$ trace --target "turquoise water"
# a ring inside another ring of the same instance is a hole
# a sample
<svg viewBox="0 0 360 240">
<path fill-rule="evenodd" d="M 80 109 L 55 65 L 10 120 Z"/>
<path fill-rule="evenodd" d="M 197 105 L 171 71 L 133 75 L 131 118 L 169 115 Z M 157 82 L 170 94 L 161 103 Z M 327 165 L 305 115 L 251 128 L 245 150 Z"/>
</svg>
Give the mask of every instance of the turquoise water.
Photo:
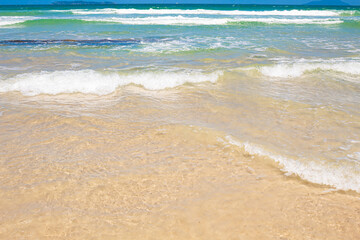
<svg viewBox="0 0 360 240">
<path fill-rule="evenodd" d="M 355 7 L 335 8 L 294 7 L 290 6 L 224 6 L 174 5 L 166 6 L 130 5 L 114 5 L 98 6 L 38 6 L 0 7 L 1 59 L 29 54 L 35 57 L 56 55 L 58 64 L 68 64 L 70 52 L 95 57 L 109 57 L 113 59 L 90 62 L 91 68 L 104 68 L 126 62 L 127 67 L 147 67 L 155 62 L 157 67 L 169 67 L 183 62 L 193 65 L 199 65 L 198 59 L 216 56 L 216 59 L 231 59 L 236 58 L 249 59 L 255 63 L 259 61 L 256 57 L 261 58 L 261 63 L 278 62 L 274 58 L 292 61 L 296 59 L 357 59 L 360 44 L 358 40 L 360 28 L 360 9 Z M 4 42 L 4 40 L 62 40 L 64 39 L 75 40 L 71 42 L 40 42 L 26 43 Z M 71 61 L 87 62 L 81 57 L 71 56 Z M 41 70 L 53 70 L 54 65 L 41 66 Z M 242 64 L 229 64 L 224 67 L 237 67 Z M 40 70 L 35 66 L 28 66 L 34 70 Z M 116 42 L 106 41 L 107 39 L 120 40 Z M 87 43 L 86 40 L 99 40 Z M 64 70 L 71 66 L 63 66 Z M 9 73 L 5 71 L 1 75 Z"/>
<path fill-rule="evenodd" d="M 158 121 L 195 125 L 216 129 L 239 139 L 247 144 L 258 146 L 249 150 L 250 154 L 266 155 L 281 165 L 285 174 L 294 174 L 311 182 L 328 185 L 338 189 L 360 191 L 360 125 L 360 7 L 243 6 L 206 5 L 92 5 L 88 6 L 22 6 L 0 7 L 0 100 L 4 108 L 16 108 L 38 96 L 53 97 L 78 93 L 110 99 L 126 86 L 136 85 L 150 92 L 178 90 L 183 99 L 182 115 L 159 116 Z M 157 109 L 170 110 L 180 107 L 175 103 L 165 105 L 157 100 Z M 200 101 L 187 93 L 194 88 L 204 98 Z M 12 105 L 13 94 L 23 97 L 19 104 Z M 202 114 L 197 114 L 190 111 L 195 105 Z M 114 112 L 114 118 L 122 115 Z M 132 110 L 143 111 L 141 107 Z"/>
</svg>

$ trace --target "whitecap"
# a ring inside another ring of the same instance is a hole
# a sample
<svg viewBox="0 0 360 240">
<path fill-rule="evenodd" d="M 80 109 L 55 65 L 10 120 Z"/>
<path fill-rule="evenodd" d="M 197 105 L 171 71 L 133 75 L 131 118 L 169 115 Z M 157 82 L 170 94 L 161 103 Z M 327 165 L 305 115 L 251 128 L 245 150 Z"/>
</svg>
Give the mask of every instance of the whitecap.
<svg viewBox="0 0 360 240">
<path fill-rule="evenodd" d="M 298 19 L 276 18 L 213 18 L 191 17 L 185 17 L 180 15 L 178 16 L 172 16 L 150 17 L 123 18 L 116 17 L 98 18 L 83 18 L 84 21 L 105 22 L 118 23 L 128 25 L 227 25 L 231 24 L 252 23 L 279 24 L 338 24 L 343 22 L 342 20 L 335 18 L 314 18 Z"/>
<path fill-rule="evenodd" d="M 173 88 L 188 83 L 215 82 L 222 73 L 220 71 L 208 73 L 193 70 L 173 71 L 163 71 L 127 72 L 102 72 L 91 70 L 81 70 L 77 71 L 67 71 L 41 72 L 20 74 L 10 79 L 0 81 L 0 92 L 18 91 L 25 95 L 32 96 L 42 94 L 50 94 L 52 95 L 66 93 L 78 93 L 104 95 L 114 92 L 118 87 L 133 84 L 140 85 L 149 90 L 160 90 L 168 88 Z"/>
<path fill-rule="evenodd" d="M 261 11 L 255 11 L 233 10 L 220 10 L 198 9 L 139 9 L 129 8 L 131 9 L 122 9 L 109 8 L 105 9 L 97 9 L 93 10 L 83 9 L 78 9 L 62 10 L 78 15 L 106 14 L 111 14 L 128 15 L 132 14 L 153 15 L 219 15 L 240 16 L 244 15 L 251 16 L 323 16 L 338 16 L 347 12 L 345 11 L 341 12 L 328 10 L 283 10 Z"/>
<path fill-rule="evenodd" d="M 334 71 L 349 74 L 356 75 L 360 75 L 360 62 L 350 61 L 340 62 L 325 61 L 321 62 L 309 62 L 287 63 L 279 63 L 274 65 L 268 66 L 263 66 L 258 69 L 263 75 L 271 77 L 284 78 L 292 78 L 299 77 L 306 73 L 318 70 L 329 71 Z"/>
<path fill-rule="evenodd" d="M 0 27 L 8 26 L 11 25 L 24 22 L 29 20 L 33 20 L 37 18 L 32 17 L 22 16 L 0 16 Z"/>
</svg>

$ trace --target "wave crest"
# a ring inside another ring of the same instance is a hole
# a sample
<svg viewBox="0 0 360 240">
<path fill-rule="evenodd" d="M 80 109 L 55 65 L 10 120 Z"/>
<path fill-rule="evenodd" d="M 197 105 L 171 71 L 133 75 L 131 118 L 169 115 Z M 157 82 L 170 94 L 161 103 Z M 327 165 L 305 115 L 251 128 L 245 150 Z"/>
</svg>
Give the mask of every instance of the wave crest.
<svg viewBox="0 0 360 240">
<path fill-rule="evenodd" d="M 118 23 L 128 25 L 226 25 L 248 23 L 278 24 L 339 24 L 344 22 L 340 19 L 320 18 L 298 19 L 270 18 L 207 18 L 195 17 L 173 16 L 166 16 L 162 17 L 150 17 L 128 18 L 108 17 L 110 18 L 87 18 L 81 19 L 85 21 L 99 22 L 103 22 Z"/>
<path fill-rule="evenodd" d="M 332 63 L 334 62 L 312 63 L 308 62 L 306 63 L 281 63 L 271 66 L 264 66 L 259 68 L 259 70 L 263 75 L 271 77 L 286 78 L 292 78 L 299 77 L 306 73 L 318 70 L 329 71 L 335 71 L 348 74 L 356 75 L 360 75 L 360 62 L 342 62 Z"/>
<path fill-rule="evenodd" d="M 111 14 L 128 15 L 132 14 L 153 15 L 177 15 L 181 14 L 188 15 L 222 15 L 235 16 L 239 15 L 258 16 L 338 16 L 342 14 L 351 14 L 351 11 L 340 11 L 342 12 L 327 10 L 282 10 L 260 11 L 254 11 L 232 10 L 220 10 L 198 9 L 139 9 L 129 8 L 131 9 L 123 9 L 107 8 L 105 9 L 99 9 L 91 10 L 83 9 L 79 9 L 61 10 L 64 12 L 70 12 L 76 15 L 83 15 L 106 14 Z M 56 11 L 59 12 L 59 10 Z"/>
<path fill-rule="evenodd" d="M 173 88 L 188 83 L 215 82 L 222 73 L 220 71 L 208 73 L 192 70 L 186 70 L 179 72 L 134 72 L 130 73 L 108 72 L 99 72 L 92 70 L 82 70 L 78 71 L 59 71 L 51 72 L 29 73 L 18 75 L 10 79 L 4 80 L 0 82 L 0 92 L 18 91 L 25 95 L 32 96 L 42 94 L 48 94 L 52 95 L 66 93 L 80 93 L 102 95 L 110 94 L 115 91 L 118 87 L 133 84 L 140 85 L 149 90 L 159 90 L 169 88 Z"/>
<path fill-rule="evenodd" d="M 33 17 L 21 16 L 0 16 L 0 27 L 8 26 L 11 25 L 25 22 L 29 20 L 33 20 L 38 18 Z"/>
</svg>

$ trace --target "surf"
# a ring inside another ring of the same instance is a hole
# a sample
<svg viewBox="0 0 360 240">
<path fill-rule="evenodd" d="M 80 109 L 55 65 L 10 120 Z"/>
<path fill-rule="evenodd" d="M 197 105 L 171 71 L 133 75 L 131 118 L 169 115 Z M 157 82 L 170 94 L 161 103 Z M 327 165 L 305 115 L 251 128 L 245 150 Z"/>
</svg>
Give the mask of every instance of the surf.
<svg viewBox="0 0 360 240">
<path fill-rule="evenodd" d="M 101 95 L 106 95 L 112 93 L 119 87 L 131 84 L 138 85 L 150 90 L 161 90 L 169 88 L 174 88 L 189 83 L 194 83 L 209 82 L 214 84 L 222 73 L 219 71 L 207 73 L 194 70 L 172 71 L 152 71 L 132 72 L 98 71 L 87 69 L 88 70 L 70 71 L 62 71 L 30 73 L 21 74 L 11 78 L 0 81 L 0 92 L 4 93 L 16 91 L 28 96 L 33 96 L 41 94 L 47 94 L 51 95 L 77 93 Z"/>
</svg>

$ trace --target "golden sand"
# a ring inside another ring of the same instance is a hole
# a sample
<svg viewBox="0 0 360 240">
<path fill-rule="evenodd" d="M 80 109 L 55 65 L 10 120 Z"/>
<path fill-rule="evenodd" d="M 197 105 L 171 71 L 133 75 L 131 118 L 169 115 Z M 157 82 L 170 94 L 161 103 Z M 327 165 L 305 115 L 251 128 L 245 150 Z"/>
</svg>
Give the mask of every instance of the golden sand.
<svg viewBox="0 0 360 240">
<path fill-rule="evenodd" d="M 102 120 L 89 116 L 60 116 L 44 109 L 32 110 L 23 109 L 22 118 L 5 119 L 11 114 L 4 114 L 2 132 L 15 132 L 7 136 L 3 134 L 0 175 L 0 239 L 283 239 L 360 239 L 360 201 L 358 193 L 330 191 L 326 187 L 307 183 L 296 177 L 286 177 L 270 159 L 252 156 L 235 146 L 225 143 L 223 134 L 209 129 L 183 125 L 139 122 L 135 123 L 118 120 Z"/>
<path fill-rule="evenodd" d="M 328 186 L 309 183 L 294 175 L 288 176 L 281 171 L 283 167 L 268 157 L 251 154 L 243 148 L 232 144 L 228 141 L 229 133 L 235 138 L 243 136 L 280 150 L 286 140 L 288 152 L 303 153 L 316 158 L 317 151 L 337 155 L 330 150 L 338 146 L 338 142 L 332 141 L 321 143 L 322 139 L 347 139 L 353 135 L 351 128 L 347 129 L 336 123 L 348 122 L 356 127 L 357 115 L 322 107 L 312 109 L 309 105 L 257 95 L 263 85 L 255 80 L 247 82 L 237 76 L 236 88 L 229 75 L 227 82 L 207 87 L 200 84 L 196 89 L 191 86 L 165 91 L 149 91 L 133 86 L 126 87 L 109 96 L 68 95 L 24 97 L 17 93 L 1 94 L 0 140 L 1 144 L 0 161 L 0 239 L 215 239 L 277 239 L 282 240 L 313 239 L 360 239 L 360 194 L 352 191 L 336 191 Z M 245 88 L 248 95 L 240 91 Z"/>
</svg>

